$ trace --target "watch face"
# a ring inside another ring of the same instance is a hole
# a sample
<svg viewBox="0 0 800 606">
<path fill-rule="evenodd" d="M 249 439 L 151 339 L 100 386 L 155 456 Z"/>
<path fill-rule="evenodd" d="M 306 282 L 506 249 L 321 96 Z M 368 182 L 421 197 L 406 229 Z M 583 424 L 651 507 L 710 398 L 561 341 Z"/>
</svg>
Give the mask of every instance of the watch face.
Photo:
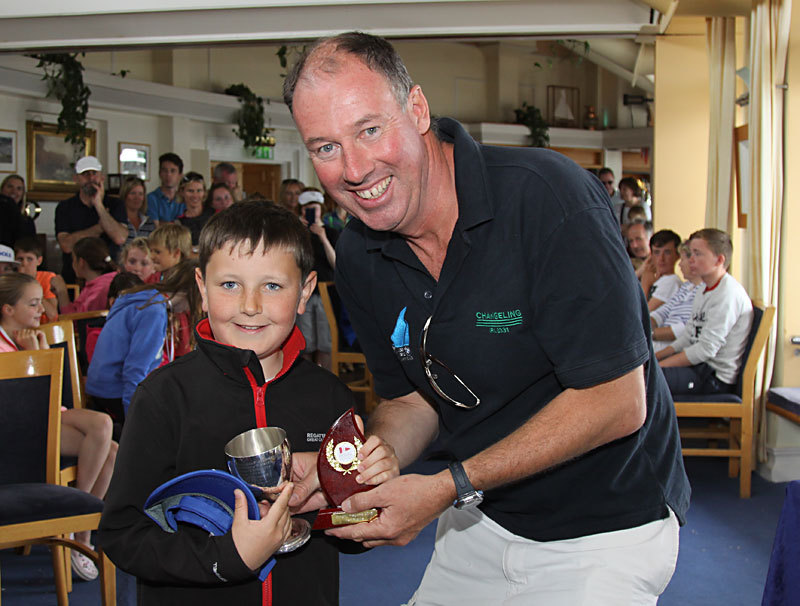
<svg viewBox="0 0 800 606">
<path fill-rule="evenodd" d="M 453 505 L 458 509 L 462 509 L 474 507 L 482 503 L 484 497 L 482 491 L 472 491 L 459 497 Z"/>
</svg>

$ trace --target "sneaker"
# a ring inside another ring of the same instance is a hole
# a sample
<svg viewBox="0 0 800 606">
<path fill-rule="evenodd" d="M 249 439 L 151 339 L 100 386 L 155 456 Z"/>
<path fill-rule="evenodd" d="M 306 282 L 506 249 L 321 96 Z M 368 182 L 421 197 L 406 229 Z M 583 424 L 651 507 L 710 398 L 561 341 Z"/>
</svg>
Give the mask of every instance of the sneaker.
<svg viewBox="0 0 800 606">
<path fill-rule="evenodd" d="M 94 563 L 90 558 L 76 550 L 71 550 L 72 571 L 81 579 L 87 581 L 91 581 L 97 578 L 99 574 L 98 570 Z"/>
</svg>

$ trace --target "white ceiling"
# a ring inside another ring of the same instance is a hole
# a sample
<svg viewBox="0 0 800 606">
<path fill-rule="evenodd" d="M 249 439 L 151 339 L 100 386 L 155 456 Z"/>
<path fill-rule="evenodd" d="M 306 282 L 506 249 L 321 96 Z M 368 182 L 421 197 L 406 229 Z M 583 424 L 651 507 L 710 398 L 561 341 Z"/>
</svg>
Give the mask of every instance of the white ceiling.
<svg viewBox="0 0 800 606">
<path fill-rule="evenodd" d="M 136 46 L 271 42 L 307 40 L 348 30 L 358 29 L 395 39 L 432 38 L 478 38 L 482 39 L 543 37 L 566 38 L 601 36 L 634 38 L 651 20 L 651 8 L 644 2 L 633 0 L 454 0 L 376 2 L 372 0 L 275 0 L 271 2 L 240 0 L 221 8 L 219 0 L 169 0 L 169 10 L 164 10 L 164 0 L 138 0 L 134 2 L 112 3 L 107 0 L 86 0 L 68 7 L 56 0 L 34 0 L 30 2 L 5 2 L 0 12 L 0 51 L 23 51 L 68 48 L 115 48 Z"/>
<path fill-rule="evenodd" d="M 86 0 L 66 6 L 62 0 L 30 0 L 26 3 L 4 0 L 0 13 L 0 54 L 39 51 L 120 49 L 142 47 L 274 43 L 296 43 L 349 30 L 361 30 L 398 40 L 429 39 L 471 41 L 513 41 L 524 44 L 539 39 L 592 39 L 588 59 L 651 92 L 652 88 L 654 35 L 662 34 L 673 15 L 739 15 L 748 13 L 751 0 L 430 0 L 396 0 L 392 2 L 371 0 L 235 0 L 220 8 L 221 0 L 169 0 L 169 10 L 164 8 L 165 0 L 141 0 L 122 2 L 111 0 Z"/>
</svg>

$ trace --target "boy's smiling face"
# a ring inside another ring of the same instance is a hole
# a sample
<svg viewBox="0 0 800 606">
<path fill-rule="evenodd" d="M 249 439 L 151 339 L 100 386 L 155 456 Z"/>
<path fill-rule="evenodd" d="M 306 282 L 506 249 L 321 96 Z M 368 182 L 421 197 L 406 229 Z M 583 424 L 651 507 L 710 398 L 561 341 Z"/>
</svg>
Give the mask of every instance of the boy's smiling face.
<svg viewBox="0 0 800 606">
<path fill-rule="evenodd" d="M 197 282 L 214 337 L 219 342 L 255 352 L 261 362 L 266 379 L 277 375 L 282 365 L 281 346 L 290 334 L 295 324 L 296 314 L 304 312 L 306 304 L 316 285 L 316 273 L 312 271 L 303 284 L 300 271 L 292 252 L 276 246 L 265 250 L 261 243 L 249 254 L 249 241 L 217 250 L 210 257 L 203 277 L 199 268 L 196 274 Z"/>
</svg>

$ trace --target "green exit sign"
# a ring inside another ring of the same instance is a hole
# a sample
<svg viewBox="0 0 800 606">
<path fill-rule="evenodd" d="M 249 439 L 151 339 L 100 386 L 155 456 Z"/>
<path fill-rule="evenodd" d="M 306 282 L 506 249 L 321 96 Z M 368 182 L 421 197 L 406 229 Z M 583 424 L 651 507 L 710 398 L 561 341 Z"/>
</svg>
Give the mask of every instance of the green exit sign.
<svg viewBox="0 0 800 606">
<path fill-rule="evenodd" d="M 255 152 L 255 157 L 262 159 L 267 159 L 271 160 L 274 159 L 274 147 L 263 146 L 255 148 L 256 154 Z"/>
</svg>

